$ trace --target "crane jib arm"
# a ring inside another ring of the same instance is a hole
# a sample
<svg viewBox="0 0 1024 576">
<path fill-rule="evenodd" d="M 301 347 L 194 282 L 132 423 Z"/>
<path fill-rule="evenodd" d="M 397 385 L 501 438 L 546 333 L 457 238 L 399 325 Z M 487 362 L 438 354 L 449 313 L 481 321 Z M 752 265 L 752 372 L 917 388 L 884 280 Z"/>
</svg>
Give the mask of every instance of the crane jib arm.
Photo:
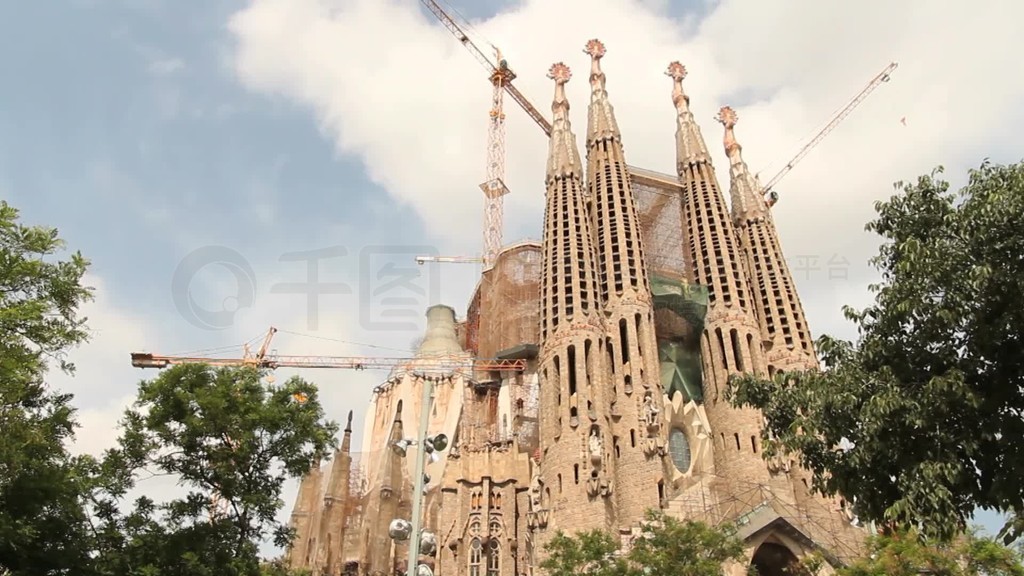
<svg viewBox="0 0 1024 576">
<path fill-rule="evenodd" d="M 271 369 L 286 367 L 303 368 L 366 369 L 390 369 L 398 367 L 433 369 L 450 369 L 455 370 L 468 367 L 480 371 L 523 371 L 526 367 L 525 360 L 485 359 L 470 360 L 454 358 L 431 358 L 346 357 L 324 356 L 270 356 L 263 358 L 218 358 L 156 355 L 149 353 L 131 353 L 132 366 L 139 368 L 155 368 L 160 369 L 177 364 L 204 364 L 212 366 L 250 366 Z"/>
</svg>

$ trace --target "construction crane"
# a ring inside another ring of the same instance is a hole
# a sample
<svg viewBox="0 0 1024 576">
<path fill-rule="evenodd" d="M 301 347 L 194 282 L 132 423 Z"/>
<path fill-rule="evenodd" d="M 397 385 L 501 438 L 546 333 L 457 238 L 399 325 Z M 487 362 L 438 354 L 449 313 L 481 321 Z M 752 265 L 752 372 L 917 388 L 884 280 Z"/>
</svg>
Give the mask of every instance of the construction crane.
<svg viewBox="0 0 1024 576">
<path fill-rule="evenodd" d="M 465 367 L 469 361 L 446 357 L 404 358 L 343 357 L 325 356 L 286 356 L 269 353 L 272 339 L 277 331 L 276 327 L 270 327 L 257 350 L 254 354 L 246 343 L 243 347 L 243 355 L 239 358 L 218 358 L 199 356 L 183 356 L 161 355 L 143 352 L 131 353 L 131 362 L 133 367 L 162 369 L 174 364 L 205 364 L 215 366 L 249 366 L 271 370 L 284 367 L 351 369 L 361 370 L 370 369 L 389 369 L 402 366 L 414 367 L 418 371 L 430 372 L 443 370 L 447 371 Z M 526 366 L 525 360 L 478 359 L 471 362 L 472 369 L 479 371 L 524 371 Z M 230 503 L 214 490 L 210 498 L 209 516 L 211 520 L 228 515 Z M 236 444 L 232 438 L 226 438 L 227 443 L 234 449 Z M 295 401 L 305 402 L 306 398 L 297 394 Z"/>
<path fill-rule="evenodd" d="M 422 265 L 427 262 L 450 263 L 482 263 L 484 258 L 478 257 L 446 256 L 417 256 L 415 259 L 417 264 Z"/>
<path fill-rule="evenodd" d="M 460 26 L 435 0 L 421 0 L 421 2 L 470 52 L 487 71 L 489 80 L 493 87 L 491 107 L 489 113 L 486 170 L 486 180 L 480 187 L 485 196 L 484 235 L 482 263 L 484 271 L 492 267 L 501 249 L 503 238 L 503 197 L 510 192 L 505 183 L 505 168 L 506 162 L 504 97 L 506 93 L 549 134 L 552 127 L 547 120 L 518 90 L 512 83 L 516 75 L 502 56 L 500 50 L 491 45 L 496 62 L 491 60 L 469 37 L 464 26 Z M 466 260 L 435 260 L 446 262 L 466 262 Z"/>
<path fill-rule="evenodd" d="M 804 146 L 797 153 L 785 166 L 762 187 L 762 194 L 768 195 L 768 206 L 770 207 L 777 202 L 778 196 L 773 189 L 775 185 L 791 171 L 796 164 L 800 161 L 831 132 L 872 92 L 881 84 L 889 81 L 892 73 L 897 68 L 898 63 L 892 62 L 885 69 L 871 80 L 863 90 L 859 93 L 843 108 L 833 117 L 825 127 Z"/>
<path fill-rule="evenodd" d="M 414 366 L 417 370 L 428 371 L 450 370 L 465 366 L 467 361 L 456 358 L 440 357 L 405 358 L 280 355 L 269 353 L 270 341 L 278 329 L 270 327 L 259 349 L 252 354 L 247 345 L 241 358 L 218 358 L 214 357 L 161 355 L 143 352 L 131 353 L 131 365 L 138 368 L 155 368 L 160 369 L 177 364 L 206 364 L 214 366 L 250 366 L 272 370 L 286 367 L 303 368 L 352 369 L 358 370 L 377 369 L 389 369 L 405 366 Z M 490 372 L 501 371 L 524 371 L 527 365 L 524 360 L 478 359 L 472 361 L 472 368 L 476 371 Z"/>
</svg>

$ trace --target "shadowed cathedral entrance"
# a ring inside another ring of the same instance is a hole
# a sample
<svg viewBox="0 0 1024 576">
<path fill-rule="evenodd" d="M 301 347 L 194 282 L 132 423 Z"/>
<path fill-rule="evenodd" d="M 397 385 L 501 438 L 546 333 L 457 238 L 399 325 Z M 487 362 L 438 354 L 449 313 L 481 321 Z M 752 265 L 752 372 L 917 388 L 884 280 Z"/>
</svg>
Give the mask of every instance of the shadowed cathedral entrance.
<svg viewBox="0 0 1024 576">
<path fill-rule="evenodd" d="M 766 542 L 757 549 L 751 561 L 751 567 L 756 568 L 758 576 L 791 576 L 796 573 L 794 570 L 799 562 L 796 556 L 786 547 L 780 544 Z"/>
</svg>

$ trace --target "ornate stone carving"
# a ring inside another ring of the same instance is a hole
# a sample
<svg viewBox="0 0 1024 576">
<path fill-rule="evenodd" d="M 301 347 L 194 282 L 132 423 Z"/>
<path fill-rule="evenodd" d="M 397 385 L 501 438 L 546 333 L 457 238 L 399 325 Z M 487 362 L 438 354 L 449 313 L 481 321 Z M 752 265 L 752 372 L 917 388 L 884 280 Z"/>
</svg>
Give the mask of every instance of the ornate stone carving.
<svg viewBox="0 0 1024 576">
<path fill-rule="evenodd" d="M 606 475 L 600 474 L 595 469 L 591 474 L 586 483 L 587 492 L 588 496 L 593 497 L 599 496 L 606 498 L 610 497 L 613 493 L 613 482 Z"/>
<path fill-rule="evenodd" d="M 588 441 L 588 445 L 591 463 L 595 466 L 599 466 L 602 461 L 603 457 L 603 444 L 600 436 L 598 427 L 592 427 Z"/>
<path fill-rule="evenodd" d="M 543 482 L 539 472 L 539 466 L 535 464 L 533 467 L 532 475 L 529 492 L 529 510 L 532 512 L 537 512 L 543 508 Z"/>
<path fill-rule="evenodd" d="M 642 416 L 649 436 L 655 436 L 661 429 L 661 410 L 656 406 L 652 392 L 649 390 L 644 393 L 642 408 Z"/>
</svg>

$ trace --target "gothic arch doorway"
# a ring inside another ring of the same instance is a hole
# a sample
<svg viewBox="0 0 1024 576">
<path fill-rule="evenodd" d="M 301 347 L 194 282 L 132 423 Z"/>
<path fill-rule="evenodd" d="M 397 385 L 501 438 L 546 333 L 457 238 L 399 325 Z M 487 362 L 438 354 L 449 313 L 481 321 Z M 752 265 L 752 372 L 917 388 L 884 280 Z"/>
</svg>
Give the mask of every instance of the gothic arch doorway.
<svg viewBox="0 0 1024 576">
<path fill-rule="evenodd" d="M 758 576 L 787 576 L 793 573 L 791 568 L 795 568 L 799 561 L 795 554 L 786 547 L 780 544 L 765 541 L 756 551 L 751 561 L 751 567 L 756 568 Z"/>
</svg>

